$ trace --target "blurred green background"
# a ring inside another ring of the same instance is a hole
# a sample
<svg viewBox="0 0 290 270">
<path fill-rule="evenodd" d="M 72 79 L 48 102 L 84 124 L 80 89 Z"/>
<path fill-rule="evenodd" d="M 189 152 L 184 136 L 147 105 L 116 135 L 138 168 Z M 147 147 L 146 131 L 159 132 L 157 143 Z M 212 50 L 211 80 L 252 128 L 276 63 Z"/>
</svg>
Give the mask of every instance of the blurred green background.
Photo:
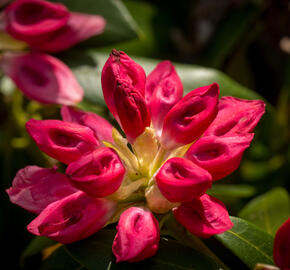
<svg viewBox="0 0 290 270">
<path fill-rule="evenodd" d="M 189 1 L 158 0 L 138 1 L 122 1 L 137 24 L 132 21 L 132 29 L 118 28 L 118 24 L 111 25 L 112 31 L 94 39 L 86 41 L 67 52 L 57 55 L 69 65 L 73 70 L 86 92 L 86 98 L 81 107 L 97 112 L 110 118 L 104 104 L 100 89 L 100 73 L 102 64 L 113 48 L 123 50 L 144 66 L 147 72 L 153 69 L 156 62 L 152 58 L 159 60 L 167 59 L 180 63 L 193 65 L 188 67 L 181 65 L 177 66 L 187 91 L 201 85 L 217 81 L 220 85 L 222 93 L 248 98 L 264 98 L 267 102 L 267 113 L 257 127 L 254 141 L 245 154 L 239 170 L 226 178 L 219 181 L 210 192 L 225 202 L 231 215 L 244 217 L 263 227 L 263 210 L 259 201 L 266 204 L 282 198 L 284 204 L 269 210 L 275 213 L 283 212 L 282 217 L 275 218 L 274 228 L 278 228 L 285 216 L 289 215 L 289 199 L 286 189 L 289 193 L 289 160 L 290 154 L 289 141 L 290 47 L 290 2 L 281 0 L 211 0 Z M 0 203 L 0 221 L 2 266 L 9 260 L 9 269 L 18 269 L 20 255 L 26 246 L 33 237 L 24 229 L 34 216 L 21 208 L 10 203 L 5 190 L 9 187 L 17 171 L 27 165 L 50 166 L 54 162 L 42 154 L 28 136 L 24 128 L 25 122 L 30 118 L 59 118 L 59 106 L 42 106 L 23 97 L 19 91 L 15 91 L 13 83 L 0 74 L 0 170 L 1 174 Z M 247 214 L 248 209 L 244 207 L 249 201 L 276 188 L 266 199 L 260 198 L 252 207 L 257 208 L 257 216 L 251 217 Z M 72 9 L 80 10 L 83 6 L 75 1 L 62 1 Z M 100 13 L 110 17 L 110 11 L 104 6 Z M 88 1 L 87 11 L 93 4 L 99 7 L 97 3 L 102 1 Z M 275 233 L 270 227 L 269 233 Z M 31 269 L 28 262 L 26 268 Z"/>
</svg>

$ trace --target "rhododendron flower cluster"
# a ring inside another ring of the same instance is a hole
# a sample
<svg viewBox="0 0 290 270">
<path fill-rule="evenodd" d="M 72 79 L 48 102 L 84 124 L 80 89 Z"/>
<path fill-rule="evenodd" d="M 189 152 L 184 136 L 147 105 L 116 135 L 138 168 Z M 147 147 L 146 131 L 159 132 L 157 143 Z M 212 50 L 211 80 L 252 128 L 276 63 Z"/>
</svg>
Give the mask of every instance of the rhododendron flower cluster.
<svg viewBox="0 0 290 270">
<path fill-rule="evenodd" d="M 0 56 L 0 67 L 6 75 L 12 79 L 20 90 L 29 98 L 45 104 L 52 104 L 73 105 L 81 101 L 84 95 L 83 90 L 76 80 L 73 74 L 66 65 L 56 58 L 45 53 L 54 53 L 66 50 L 83 41 L 95 35 L 101 34 L 105 28 L 106 22 L 103 17 L 96 15 L 92 15 L 74 12 L 70 12 L 65 6 L 59 3 L 53 3 L 43 0 L 16 0 L 5 8 L 1 17 L 0 25 L 3 26 L 3 30 L 17 40 L 25 42 L 33 52 L 17 53 L 8 52 Z"/>
<path fill-rule="evenodd" d="M 19 171 L 8 191 L 11 201 L 39 215 L 26 227 L 34 234 L 48 237 L 63 243 L 70 243 L 87 237 L 108 224 L 118 221 L 117 232 L 112 248 L 118 262 L 123 261 L 134 262 L 142 260 L 154 255 L 158 249 L 160 234 L 159 221 L 172 212 L 176 220 L 193 234 L 204 238 L 224 232 L 233 226 L 226 208 L 222 202 L 206 193 L 215 181 L 228 175 L 238 168 L 244 151 L 250 144 L 254 136 L 253 131 L 264 112 L 265 106 L 263 102 L 258 100 L 245 100 L 232 97 L 223 97 L 219 99 L 219 87 L 216 83 L 193 90 L 183 97 L 183 89 L 181 81 L 171 62 L 163 61 L 146 77 L 144 69 L 123 52 L 113 50 L 102 71 L 102 85 L 104 97 L 110 111 L 124 131 L 126 138 L 106 120 L 95 114 L 64 105 L 61 110 L 62 120 L 30 120 L 26 125 L 27 130 L 40 149 L 49 156 L 67 165 L 65 174 L 58 172 L 56 167 L 51 169 L 29 166 Z"/>
</svg>

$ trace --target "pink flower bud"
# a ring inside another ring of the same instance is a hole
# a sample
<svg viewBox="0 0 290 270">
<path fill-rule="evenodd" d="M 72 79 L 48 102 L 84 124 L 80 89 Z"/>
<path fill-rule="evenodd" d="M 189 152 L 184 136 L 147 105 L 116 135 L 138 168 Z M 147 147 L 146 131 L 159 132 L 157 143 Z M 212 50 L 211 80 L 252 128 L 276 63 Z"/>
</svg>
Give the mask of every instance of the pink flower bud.
<svg viewBox="0 0 290 270">
<path fill-rule="evenodd" d="M 94 113 L 88 112 L 83 111 L 76 108 L 65 106 L 64 105 L 61 109 L 61 114 L 63 121 L 75 123 L 86 126 L 90 128 L 94 131 L 95 136 L 101 144 L 103 140 L 104 141 L 113 142 L 112 134 L 112 130 L 113 126 L 106 120 L 100 116 Z"/>
<path fill-rule="evenodd" d="M 149 108 L 153 124 L 158 136 L 160 136 L 162 131 L 163 121 L 168 111 L 182 98 L 183 92 L 183 88 L 182 83 L 179 77 L 170 61 L 163 61 L 157 65 L 155 69 L 151 72 L 147 78 L 146 83 L 146 89 L 145 96 L 146 102 Z"/>
<path fill-rule="evenodd" d="M 115 107 L 117 115 L 118 115 L 119 123 L 126 135 L 128 140 L 131 142 L 133 142 L 135 138 L 142 134 L 145 129 L 145 127 L 150 126 L 150 121 L 151 121 L 148 109 L 147 108 L 144 97 L 130 84 L 126 81 L 122 80 L 117 80 L 117 83 L 114 95 Z"/>
<path fill-rule="evenodd" d="M 1 56 L 0 66 L 5 74 L 10 77 L 21 91 L 29 98 L 45 104 L 57 104 L 72 105 L 81 101 L 83 97 L 83 90 L 76 80 L 73 74 L 67 66 L 59 60 L 49 55 L 38 53 L 7 53 Z"/>
<path fill-rule="evenodd" d="M 137 262 L 145 259 L 155 255 L 158 249 L 160 237 L 160 234 L 158 222 L 154 216 L 149 210 L 137 207 L 131 207 L 122 213 L 117 228 L 117 233 L 114 240 L 112 248 L 113 253 L 116 257 L 117 262 L 125 261 L 132 262 Z"/>
<path fill-rule="evenodd" d="M 262 116 L 265 111 L 265 103 L 260 100 L 245 100 L 237 98 L 231 97 L 222 97 L 219 102 L 219 110 L 217 116 L 206 131 L 205 136 L 211 135 L 220 136 L 233 136 L 252 132 Z"/>
<path fill-rule="evenodd" d="M 15 38 L 27 42 L 36 42 L 40 40 L 47 40 L 48 35 L 63 27 L 69 19 L 70 13 L 64 5 L 57 3 L 52 3 L 47 1 L 39 0 L 17 0 L 8 6 L 4 11 L 6 31 Z"/>
<path fill-rule="evenodd" d="M 134 87 L 136 91 L 140 92 L 143 97 L 145 93 L 145 84 L 146 76 L 145 72 L 142 67 L 132 60 L 128 55 L 121 51 L 113 50 L 109 58 L 105 64 L 102 71 L 102 87 L 105 101 L 109 109 L 115 118 L 118 120 L 114 96 L 114 93 L 117 86 L 117 80 L 124 80 Z"/>
<path fill-rule="evenodd" d="M 32 137 L 40 149 L 42 151 L 48 155 L 66 164 L 68 164 L 79 159 L 80 157 L 93 151 L 97 148 L 99 144 L 90 128 L 73 123 L 64 122 L 59 120 L 38 120 L 30 119 L 26 124 L 26 128 L 31 137 Z"/>
<path fill-rule="evenodd" d="M 286 222 L 284 222 L 280 228 L 278 230 L 275 236 L 274 242 L 273 255 L 275 264 L 282 270 L 285 270 L 290 269 L 290 255 L 289 257 L 290 251 L 290 218 L 288 218 Z"/>
<path fill-rule="evenodd" d="M 161 143 L 164 147 L 169 149 L 193 142 L 195 140 L 202 135 L 217 114 L 217 109 L 219 90 L 219 86 L 215 83 L 208 86 L 201 87 L 192 91 L 180 100 L 166 115 L 164 121 L 161 139 Z"/>
<path fill-rule="evenodd" d="M 17 0 L 6 8 L 4 12 L 4 21 L 6 31 L 16 39 L 24 41 L 29 44 L 32 48 L 40 51 L 55 52 L 63 51 L 92 36 L 102 33 L 104 30 L 106 22 L 103 18 L 99 16 L 77 13 L 68 11 L 64 5 L 56 3 L 52 3 L 42 0 Z"/>
<path fill-rule="evenodd" d="M 120 186 L 124 177 L 125 169 L 120 160 L 118 156 L 114 150 L 109 148 L 104 147 L 96 150 L 90 154 L 82 157 L 78 160 L 72 163 L 67 167 L 66 174 L 70 176 L 72 184 L 89 195 L 93 197 L 104 197 L 109 195 L 115 192 Z"/>
<path fill-rule="evenodd" d="M 93 36 L 101 34 L 104 30 L 106 25 L 106 21 L 103 17 L 95 15 L 91 15 L 73 12 L 71 12 L 67 24 L 56 32 L 52 33 L 47 41 L 33 42 L 29 43 L 32 49 L 49 52 L 51 53 L 63 51 L 68 49 L 72 47 L 78 43 L 87 39 Z"/>
<path fill-rule="evenodd" d="M 58 173 L 56 167 L 49 169 L 36 166 L 28 166 L 18 171 L 13 181 L 12 185 L 13 186 L 6 190 L 10 198 L 11 202 L 20 206 L 27 210 L 38 214 L 48 205 L 53 202 L 61 199 L 77 191 L 70 183 L 68 178 L 64 174 Z"/>
<path fill-rule="evenodd" d="M 190 201 L 204 194 L 206 190 L 210 188 L 212 183 L 211 176 L 207 171 L 200 167 L 196 165 L 192 162 L 183 158 L 171 158 L 165 162 L 158 172 L 155 177 L 158 187 L 165 198 L 171 202 L 183 202 Z"/>
<path fill-rule="evenodd" d="M 185 157 L 206 170 L 211 174 L 214 180 L 218 180 L 228 175 L 237 169 L 240 163 L 243 153 L 249 146 L 255 134 L 247 134 L 239 136 L 231 137 L 225 137 L 207 136 L 201 138 L 190 147 Z"/>
<path fill-rule="evenodd" d="M 199 198 L 195 199 L 191 202 L 187 202 L 182 204 L 178 207 L 173 209 L 174 215 L 177 221 L 193 234 L 197 236 L 202 238 L 206 238 L 216 234 L 224 233 L 223 232 L 230 229 L 233 225 L 229 217 L 228 211 L 223 203 L 217 199 L 209 195 L 205 194 Z"/>
<path fill-rule="evenodd" d="M 116 208 L 116 204 L 112 201 L 104 199 L 91 198 L 84 193 L 80 191 L 55 202 L 50 204 L 27 226 L 28 231 L 36 235 L 48 237 L 61 243 L 66 244 L 81 240 L 93 234 L 102 228 L 115 212 Z"/>
</svg>

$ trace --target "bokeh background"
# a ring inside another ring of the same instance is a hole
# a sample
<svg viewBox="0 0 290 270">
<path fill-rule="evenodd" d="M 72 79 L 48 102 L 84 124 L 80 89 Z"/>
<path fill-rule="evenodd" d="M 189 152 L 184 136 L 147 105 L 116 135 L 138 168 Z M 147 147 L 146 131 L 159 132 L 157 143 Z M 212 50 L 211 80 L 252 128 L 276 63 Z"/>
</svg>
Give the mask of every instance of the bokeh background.
<svg viewBox="0 0 290 270">
<path fill-rule="evenodd" d="M 257 129 L 256 135 L 251 147 L 245 154 L 239 170 L 219 182 L 211 192 L 226 203 L 231 215 L 238 215 L 243 207 L 253 198 L 277 188 L 284 188 L 289 191 L 289 159 L 290 155 L 289 142 L 290 48 L 290 1 L 282 0 L 193 0 L 147 0 L 124 0 L 123 2 L 138 25 L 138 37 L 131 40 L 119 42 L 110 41 L 95 47 L 90 47 L 90 51 L 108 54 L 113 48 L 120 49 L 132 56 L 160 59 L 167 59 L 184 64 L 199 65 L 221 71 L 243 86 L 253 91 L 267 101 L 267 113 Z M 25 132 L 24 125 L 28 117 L 59 118 L 59 106 L 43 106 L 28 100 L 18 91 L 11 90 L 14 86 L 0 73 L 0 224 L 2 265 L 8 262 L 9 267 L 4 269 L 19 269 L 20 255 L 33 237 L 24 229 L 34 216 L 21 208 L 10 203 L 5 190 L 9 187 L 17 171 L 25 166 L 35 164 L 42 166 L 52 165 L 53 161 L 42 155 Z M 81 52 L 91 42 L 88 41 L 67 52 L 57 56 L 69 63 L 71 67 L 76 67 L 78 59 L 71 55 L 81 55 L 74 52 Z M 109 117 L 108 112 L 101 107 L 89 105 L 84 106 Z M 86 64 L 95 66 L 94 60 L 87 56 Z M 28 262 L 26 269 L 33 269 Z M 84 53 L 79 61 L 84 61 L 85 57 Z M 235 263 L 234 257 L 231 264 Z M 70 4 L 68 0 L 63 2 Z"/>
</svg>

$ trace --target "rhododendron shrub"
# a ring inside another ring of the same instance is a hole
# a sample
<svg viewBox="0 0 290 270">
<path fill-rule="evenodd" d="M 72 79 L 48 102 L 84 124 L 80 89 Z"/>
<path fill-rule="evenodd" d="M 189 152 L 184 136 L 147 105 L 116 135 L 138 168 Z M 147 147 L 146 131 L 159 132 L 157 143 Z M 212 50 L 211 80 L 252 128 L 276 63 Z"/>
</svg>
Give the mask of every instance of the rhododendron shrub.
<svg viewBox="0 0 290 270">
<path fill-rule="evenodd" d="M 176 220 L 190 232 L 198 237 L 205 238 L 225 232 L 233 226 L 226 208 L 221 201 L 206 193 L 214 182 L 230 174 L 238 168 L 244 152 L 249 146 L 254 136 L 253 131 L 265 110 L 265 104 L 258 100 L 247 100 L 231 97 L 223 97 L 219 99 L 219 85 L 215 83 L 195 89 L 183 97 L 183 89 L 181 81 L 173 65 L 168 61 L 163 61 L 146 77 L 143 68 L 123 52 L 113 50 L 102 71 L 102 85 L 104 97 L 109 109 L 126 135 L 125 138 L 108 122 L 95 114 L 66 106 L 61 109 L 62 120 L 30 120 L 26 125 L 27 131 L 41 150 L 51 157 L 67 165 L 65 174 L 58 172 L 56 168 L 48 169 L 31 166 L 24 168 L 16 175 L 11 188 L 7 190 L 11 201 L 39 215 L 28 225 L 28 230 L 34 234 L 48 237 L 63 243 L 70 243 L 87 237 L 108 224 L 118 221 L 117 230 L 112 249 L 117 261 L 137 262 L 155 255 L 158 250 L 160 235 L 162 231 L 162 220 L 172 213 Z"/>
</svg>

